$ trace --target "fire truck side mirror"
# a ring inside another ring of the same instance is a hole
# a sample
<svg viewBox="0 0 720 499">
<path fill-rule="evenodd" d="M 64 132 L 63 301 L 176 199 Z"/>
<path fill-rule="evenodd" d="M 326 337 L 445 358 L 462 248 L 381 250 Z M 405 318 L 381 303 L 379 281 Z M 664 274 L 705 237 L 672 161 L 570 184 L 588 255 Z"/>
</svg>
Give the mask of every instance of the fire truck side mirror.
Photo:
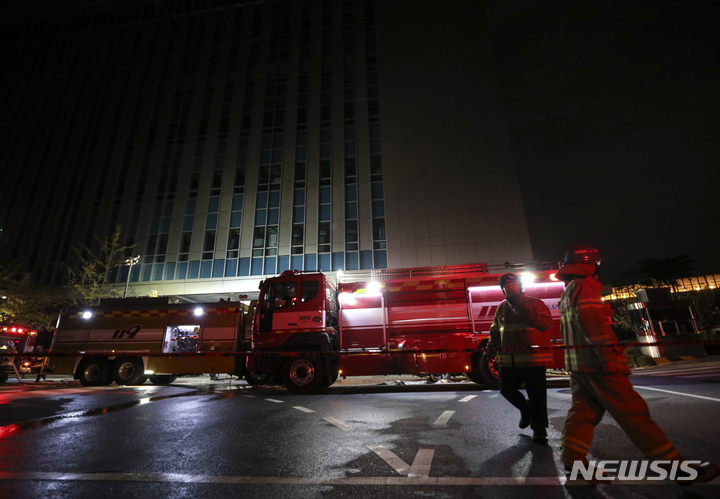
<svg viewBox="0 0 720 499">
<path fill-rule="evenodd" d="M 258 286 L 258 290 L 261 290 L 265 281 L 263 280 L 261 280 Z"/>
</svg>

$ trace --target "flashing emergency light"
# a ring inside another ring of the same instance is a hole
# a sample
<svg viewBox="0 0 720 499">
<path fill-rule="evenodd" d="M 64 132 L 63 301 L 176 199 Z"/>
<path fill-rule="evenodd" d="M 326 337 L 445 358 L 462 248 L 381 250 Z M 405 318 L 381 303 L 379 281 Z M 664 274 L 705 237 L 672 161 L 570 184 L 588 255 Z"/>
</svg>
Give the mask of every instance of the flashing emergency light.
<svg viewBox="0 0 720 499">
<path fill-rule="evenodd" d="M 533 283 L 535 279 L 535 276 L 531 273 L 526 272 L 521 274 L 521 279 L 523 286 Z"/>
<path fill-rule="evenodd" d="M 93 315 L 91 311 L 86 311 L 82 313 L 82 318 L 85 319 L 91 319 Z"/>
<path fill-rule="evenodd" d="M 348 305 L 353 306 L 357 305 L 357 301 L 351 292 L 343 292 L 339 293 L 339 299 L 341 304 L 344 305 Z"/>
<path fill-rule="evenodd" d="M 555 281 L 555 282 L 559 281 L 559 279 L 556 274 L 557 273 L 551 273 L 550 275 L 549 273 L 549 278 L 551 281 Z"/>
<path fill-rule="evenodd" d="M 375 281 L 372 281 L 368 283 L 367 287 L 367 291 L 370 293 L 380 293 L 381 289 L 381 284 Z"/>
<path fill-rule="evenodd" d="M 202 308 L 199 307 L 194 310 L 194 314 L 195 316 L 199 316 L 203 315 L 204 312 Z"/>
</svg>

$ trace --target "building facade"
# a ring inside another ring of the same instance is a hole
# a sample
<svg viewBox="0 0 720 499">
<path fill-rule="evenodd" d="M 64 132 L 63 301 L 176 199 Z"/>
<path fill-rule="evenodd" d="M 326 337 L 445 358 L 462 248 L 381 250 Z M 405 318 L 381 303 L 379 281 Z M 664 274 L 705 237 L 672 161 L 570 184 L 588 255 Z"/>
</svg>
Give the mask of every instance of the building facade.
<svg viewBox="0 0 720 499">
<path fill-rule="evenodd" d="M 130 268 L 130 295 L 189 295 L 256 291 L 259 279 L 288 269 L 336 271 L 533 260 L 508 134 L 484 36 L 481 3 L 462 0 L 443 5 L 427 0 L 140 0 L 77 4 L 76 11 L 30 16 L 2 31 L 3 72 L 1 79 L 0 159 L 4 176 L 0 206 L 0 252 L 5 263 L 23 258 L 37 283 L 60 284 L 77 259 L 74 249 L 84 246 L 94 248 L 119 225 L 123 240 L 141 260 L 133 267 L 120 266 L 111 272 L 111 281 L 124 284 Z"/>
</svg>

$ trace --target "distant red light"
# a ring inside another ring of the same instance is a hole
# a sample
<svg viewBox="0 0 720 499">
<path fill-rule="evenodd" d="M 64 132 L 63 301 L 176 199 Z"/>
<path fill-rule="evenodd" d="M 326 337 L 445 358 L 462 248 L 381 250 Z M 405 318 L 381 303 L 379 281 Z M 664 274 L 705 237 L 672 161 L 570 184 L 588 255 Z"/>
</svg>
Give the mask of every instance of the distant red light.
<svg viewBox="0 0 720 499">
<path fill-rule="evenodd" d="M 552 281 L 559 281 L 559 280 L 555 273 L 551 273 L 549 276 L 549 279 Z"/>
</svg>

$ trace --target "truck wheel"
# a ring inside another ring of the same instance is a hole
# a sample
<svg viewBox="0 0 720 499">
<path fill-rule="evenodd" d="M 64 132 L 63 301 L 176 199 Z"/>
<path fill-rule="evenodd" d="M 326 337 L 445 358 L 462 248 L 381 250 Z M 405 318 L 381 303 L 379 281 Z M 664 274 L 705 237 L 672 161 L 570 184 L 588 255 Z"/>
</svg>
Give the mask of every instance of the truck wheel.
<svg viewBox="0 0 720 499">
<path fill-rule="evenodd" d="M 120 357 L 116 358 L 113 364 L 112 375 L 115 382 L 119 385 L 135 385 L 145 381 L 143 361 L 137 357 L 127 356 L 129 357 Z"/>
<path fill-rule="evenodd" d="M 8 378 L 8 374 L 4 367 L 0 366 L 0 384 L 2 384 L 6 382 Z"/>
<path fill-rule="evenodd" d="M 283 379 L 285 387 L 291 392 L 301 394 L 310 394 L 317 393 L 327 386 L 327 378 L 323 363 L 323 359 L 319 356 L 304 356 L 293 358 L 286 363 L 283 370 Z"/>
<path fill-rule="evenodd" d="M 100 357 L 87 357 L 82 360 L 79 365 L 76 372 L 78 378 L 82 386 L 107 386 L 111 381 L 109 363 L 107 359 Z"/>
<path fill-rule="evenodd" d="M 178 378 L 174 375 L 153 375 L 149 377 L 152 384 L 157 385 L 166 385 L 170 384 Z"/>
<path fill-rule="evenodd" d="M 471 357 L 471 370 L 464 373 L 467 378 L 471 381 L 477 384 L 485 384 L 480 370 L 481 355 L 478 353 L 473 353 Z"/>
<path fill-rule="evenodd" d="M 258 385 L 268 385 L 272 383 L 273 376 L 269 374 L 257 374 L 250 371 L 246 369 L 245 372 L 244 377 L 248 384 L 253 386 Z"/>
<path fill-rule="evenodd" d="M 339 376 L 339 372 L 337 369 L 333 369 L 335 370 L 331 373 L 329 380 L 329 384 L 326 386 L 330 386 L 334 384 L 337 380 Z"/>
<path fill-rule="evenodd" d="M 480 359 L 479 363 L 480 365 L 480 372 L 484 382 L 488 388 L 495 390 L 499 389 L 499 366 L 497 366 L 496 358 L 489 361 L 487 356 L 483 355 Z"/>
</svg>

